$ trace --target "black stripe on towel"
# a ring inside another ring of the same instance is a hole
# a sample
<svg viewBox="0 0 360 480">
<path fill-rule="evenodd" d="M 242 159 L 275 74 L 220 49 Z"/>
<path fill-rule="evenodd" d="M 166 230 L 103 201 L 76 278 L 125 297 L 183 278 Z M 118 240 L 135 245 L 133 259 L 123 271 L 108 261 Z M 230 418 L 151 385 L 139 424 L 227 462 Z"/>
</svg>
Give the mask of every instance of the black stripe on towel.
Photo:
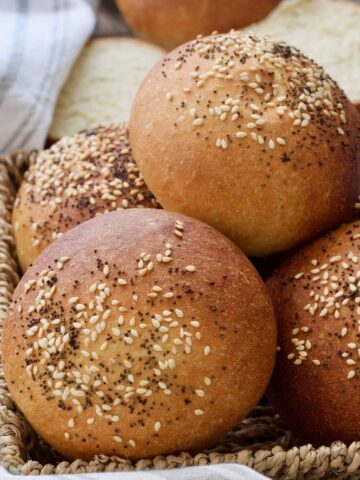
<svg viewBox="0 0 360 480">
<path fill-rule="evenodd" d="M 0 79 L 0 107 L 6 97 L 6 94 L 10 88 L 16 81 L 17 75 L 22 62 L 22 59 L 24 51 L 25 37 L 24 33 L 26 26 L 26 16 L 29 7 L 28 0 L 17 0 L 16 12 L 17 10 L 15 30 L 11 51 L 9 52 L 7 65 L 4 74 Z"/>
<path fill-rule="evenodd" d="M 53 31 L 52 42 L 48 52 L 48 56 L 46 60 L 46 66 L 42 73 L 42 79 L 37 92 L 34 96 L 32 105 L 25 117 L 5 146 L 4 151 L 12 150 L 15 148 L 21 148 L 31 136 L 36 128 L 36 124 L 45 106 L 47 106 L 49 102 L 49 93 L 53 85 L 52 80 L 58 71 L 60 59 L 60 55 L 57 54 L 62 49 L 65 37 L 61 38 L 61 43 L 58 39 L 59 31 L 59 19 L 56 15 L 59 10 L 63 7 L 64 1 L 58 0 L 54 0 L 54 15 L 55 23 Z M 54 65 L 56 65 L 53 72 L 52 70 Z"/>
</svg>

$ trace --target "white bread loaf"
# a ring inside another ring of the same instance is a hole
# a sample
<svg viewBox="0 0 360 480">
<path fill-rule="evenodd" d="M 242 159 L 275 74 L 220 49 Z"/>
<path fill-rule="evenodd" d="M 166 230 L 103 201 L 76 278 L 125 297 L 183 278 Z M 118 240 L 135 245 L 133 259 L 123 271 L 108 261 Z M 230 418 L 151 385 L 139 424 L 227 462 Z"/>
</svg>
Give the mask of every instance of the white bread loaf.
<svg viewBox="0 0 360 480">
<path fill-rule="evenodd" d="M 277 40 L 281 40 L 300 49 L 304 53 L 321 65 L 330 76 L 336 80 L 352 102 L 360 108 L 360 86 L 359 82 L 360 68 L 360 4 L 350 0 L 289 0 L 280 4 L 265 20 L 250 26 L 246 29 L 261 34 L 269 34 Z"/>
<path fill-rule="evenodd" d="M 55 110 L 52 124 L 49 131 L 49 139 L 54 142 L 64 136 L 72 135 L 81 130 L 91 128 L 100 124 L 113 124 L 127 121 L 133 99 L 141 82 L 148 72 L 164 55 L 164 51 L 160 48 L 136 39 L 121 37 L 109 37 L 91 40 L 86 46 L 75 64 L 68 79 L 61 90 Z"/>
</svg>

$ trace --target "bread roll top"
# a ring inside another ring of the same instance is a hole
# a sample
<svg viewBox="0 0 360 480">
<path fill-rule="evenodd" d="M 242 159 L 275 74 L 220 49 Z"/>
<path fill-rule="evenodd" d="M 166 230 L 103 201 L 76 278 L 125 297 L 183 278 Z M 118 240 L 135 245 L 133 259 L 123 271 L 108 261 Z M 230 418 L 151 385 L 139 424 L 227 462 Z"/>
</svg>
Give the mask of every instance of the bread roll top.
<svg viewBox="0 0 360 480">
<path fill-rule="evenodd" d="M 134 458 L 142 458 L 189 449 L 203 448 L 236 425 L 258 402 L 269 380 L 275 355 L 276 332 L 272 306 L 264 285 L 250 263 L 232 242 L 207 225 L 174 213 L 151 209 L 131 209 L 99 216 L 84 223 L 64 235 L 45 250 L 28 270 L 17 287 L 4 327 L 3 340 L 3 355 L 7 381 L 13 398 L 38 433 L 65 457 L 89 459 L 96 454 L 118 455 Z"/>
<path fill-rule="evenodd" d="M 18 256 L 23 272 L 43 249 L 69 229 L 88 219 L 100 214 L 119 209 L 150 207 L 158 207 L 157 202 L 146 186 L 137 166 L 133 160 L 126 124 L 99 127 L 83 131 L 71 137 L 66 137 L 38 155 L 35 162 L 26 173 L 15 203 L 13 214 L 13 222 Z"/>
<path fill-rule="evenodd" d="M 280 349 L 277 355 L 277 362 L 269 393 L 271 401 L 296 436 L 315 445 L 328 445 L 335 441 L 340 440 L 349 444 L 359 439 L 360 417 L 358 406 L 360 390 L 360 270 L 359 266 L 360 234 L 360 222 L 354 222 L 346 225 L 320 238 L 300 251 L 283 264 L 270 278 L 267 283 L 274 305 L 278 321 L 278 342 Z"/>
<path fill-rule="evenodd" d="M 250 0 L 221 0 L 221 2 L 210 0 L 162 0 L 116 0 L 126 21 L 136 35 L 164 47 L 169 50 L 185 42 L 196 38 L 199 34 L 208 35 L 215 31 L 225 32 L 232 28 L 240 28 L 263 19 L 281 0 L 258 0 L 254 2 Z"/>
<path fill-rule="evenodd" d="M 134 156 L 149 187 L 164 207 L 198 218 L 212 225 L 230 237 L 249 255 L 262 256 L 291 248 L 352 217 L 359 189 L 360 125 L 358 112 L 334 81 L 315 63 L 295 48 L 269 38 L 233 31 L 229 33 L 201 38 L 179 47 L 154 68 L 143 83 L 134 102 L 129 127 Z"/>
</svg>

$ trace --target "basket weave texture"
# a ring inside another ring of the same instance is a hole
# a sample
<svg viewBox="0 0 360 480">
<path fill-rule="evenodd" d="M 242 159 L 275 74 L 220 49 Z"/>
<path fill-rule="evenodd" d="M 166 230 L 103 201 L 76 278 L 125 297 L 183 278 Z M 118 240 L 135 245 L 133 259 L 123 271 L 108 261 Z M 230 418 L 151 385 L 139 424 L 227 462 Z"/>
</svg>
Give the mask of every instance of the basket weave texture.
<svg viewBox="0 0 360 480">
<path fill-rule="evenodd" d="M 24 417 L 17 409 L 10 397 L 4 377 L 2 366 L 0 361 L 0 462 L 13 474 L 33 475 L 114 471 L 179 468 L 189 466 L 225 463 L 237 463 L 246 465 L 271 478 L 284 479 L 360 479 L 360 440 L 348 446 L 341 442 L 336 442 L 329 446 L 323 446 L 316 449 L 309 445 L 299 446 L 289 431 L 284 428 L 279 418 L 268 406 L 258 406 L 250 416 L 224 438 L 221 443 L 206 451 L 194 454 L 184 452 L 178 455 L 162 456 L 133 462 L 116 457 L 96 456 L 90 463 L 79 459 L 72 462 L 65 461 L 41 441 Z M 36 152 L 27 153 L 18 152 L 9 157 L 0 157 L 0 335 L 4 317 L 14 289 L 19 279 L 11 221 L 11 214 L 17 189 L 21 181 L 23 172 L 36 157 Z"/>
</svg>

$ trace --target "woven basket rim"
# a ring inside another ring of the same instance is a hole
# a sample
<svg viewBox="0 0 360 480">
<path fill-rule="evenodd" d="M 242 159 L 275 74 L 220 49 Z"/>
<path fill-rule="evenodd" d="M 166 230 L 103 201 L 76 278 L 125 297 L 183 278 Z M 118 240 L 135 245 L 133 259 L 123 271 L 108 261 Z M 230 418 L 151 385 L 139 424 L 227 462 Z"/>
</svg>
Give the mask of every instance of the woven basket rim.
<svg viewBox="0 0 360 480">
<path fill-rule="evenodd" d="M 222 444 L 208 451 L 194 454 L 184 452 L 178 455 L 160 456 L 150 459 L 145 459 L 134 462 L 117 457 L 97 456 L 89 462 L 78 459 L 72 462 L 60 460 L 39 459 L 34 456 L 34 447 L 49 454 L 22 414 L 16 408 L 10 397 L 4 377 L 2 365 L 0 362 L 0 463 L 12 473 L 26 475 L 103 472 L 177 468 L 200 465 L 227 463 L 236 463 L 246 465 L 271 478 L 284 479 L 300 479 L 341 478 L 360 479 L 360 441 L 354 442 L 349 446 L 337 441 L 331 445 L 315 448 L 310 445 L 292 446 L 291 433 L 284 429 L 278 417 L 267 407 L 261 406 L 234 431 L 227 436 Z M 19 280 L 18 268 L 15 256 L 15 244 L 12 230 L 11 217 L 15 196 L 25 170 L 36 157 L 36 151 L 26 152 L 19 151 L 9 156 L 0 156 L 0 337 L 3 321 L 14 289 Z"/>
</svg>

